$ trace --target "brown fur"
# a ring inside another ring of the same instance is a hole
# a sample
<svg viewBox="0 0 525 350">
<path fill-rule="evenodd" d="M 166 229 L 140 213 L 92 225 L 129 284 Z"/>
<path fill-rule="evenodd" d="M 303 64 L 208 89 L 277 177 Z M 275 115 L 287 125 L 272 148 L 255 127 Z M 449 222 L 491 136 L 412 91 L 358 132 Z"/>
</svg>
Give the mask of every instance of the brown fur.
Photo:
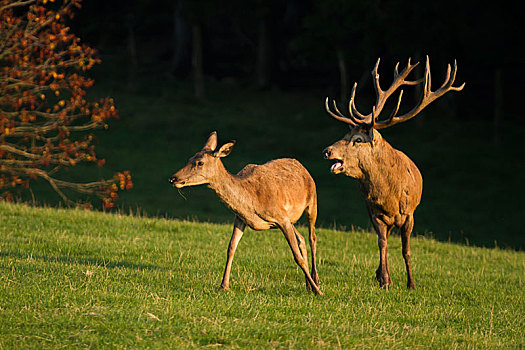
<svg viewBox="0 0 525 350">
<path fill-rule="evenodd" d="M 249 164 L 236 175 L 230 174 L 225 168 L 220 158 L 229 154 L 235 142 L 226 143 L 217 150 L 217 135 L 214 131 L 209 137 L 202 150 L 193 156 L 186 165 L 170 178 L 170 182 L 178 188 L 202 184 L 207 184 L 236 215 L 233 232 L 228 250 L 226 266 L 221 287 L 228 290 L 232 261 L 236 248 L 246 225 L 255 230 L 265 230 L 271 228 L 280 228 L 284 234 L 293 253 L 295 261 L 302 269 L 305 274 L 307 288 L 317 294 L 321 294 L 315 261 L 316 257 L 316 246 L 315 223 L 317 215 L 317 198 L 315 184 L 307 170 L 296 159 L 277 159 L 261 165 Z M 304 238 L 295 228 L 293 224 L 299 220 L 304 211 L 309 224 L 309 238 L 312 254 L 312 274 L 308 272 L 307 252 Z"/>
<path fill-rule="evenodd" d="M 414 80 L 406 79 L 419 63 L 412 64 L 409 59 L 406 67 L 399 73 L 399 63 L 395 66 L 393 82 L 388 89 L 382 90 L 378 71 L 380 60 L 378 59 L 372 73 L 376 95 L 376 101 L 371 113 L 365 115 L 359 112 L 355 105 L 355 94 L 358 83 L 354 83 L 348 107 L 349 117 L 344 116 L 333 100 L 333 112 L 329 106 L 329 98 L 326 99 L 325 108 L 332 117 L 349 125 L 351 130 L 343 139 L 324 150 L 325 158 L 338 160 L 330 169 L 335 173 L 343 173 L 358 180 L 361 192 L 365 199 L 370 218 L 377 233 L 380 256 L 380 264 L 375 273 L 381 287 L 386 288 L 392 284 L 388 266 L 388 252 L 387 241 L 393 227 L 397 226 L 401 231 L 402 251 L 406 266 L 408 288 L 415 288 L 411 268 L 410 237 L 414 224 L 414 212 L 420 201 L 422 190 L 422 177 L 417 167 L 405 154 L 393 148 L 385 141 L 377 130 L 410 120 L 428 105 L 449 91 L 461 91 L 465 85 L 453 86 L 457 71 L 457 64 L 448 65 L 444 83 L 436 91 L 432 91 L 430 84 L 431 79 L 429 58 L 427 55 L 423 79 Z M 405 86 L 422 84 L 421 96 L 417 105 L 401 116 L 397 116 L 404 91 L 399 92 L 397 105 L 388 118 L 384 119 L 379 118 L 386 101 L 395 92 Z"/>
<path fill-rule="evenodd" d="M 378 130 L 373 130 L 374 135 L 372 143 L 366 142 L 357 143 L 350 141 L 355 134 L 361 131 L 355 128 L 341 140 L 328 147 L 324 152 L 327 158 L 343 161 L 342 168 L 337 169 L 336 173 L 343 173 L 358 180 L 361 192 L 365 200 L 370 218 L 378 235 L 378 242 L 380 250 L 380 265 L 376 272 L 376 276 L 382 288 L 388 288 L 392 283 L 388 267 L 387 246 L 387 240 L 393 227 L 397 226 L 401 232 L 403 247 L 403 255 L 406 263 L 408 288 L 414 288 L 415 284 L 412 276 L 410 260 L 410 246 L 409 241 L 414 222 L 413 214 L 420 201 L 422 190 L 422 177 L 417 167 L 405 154 L 391 147 L 389 143 L 383 139 Z"/>
</svg>

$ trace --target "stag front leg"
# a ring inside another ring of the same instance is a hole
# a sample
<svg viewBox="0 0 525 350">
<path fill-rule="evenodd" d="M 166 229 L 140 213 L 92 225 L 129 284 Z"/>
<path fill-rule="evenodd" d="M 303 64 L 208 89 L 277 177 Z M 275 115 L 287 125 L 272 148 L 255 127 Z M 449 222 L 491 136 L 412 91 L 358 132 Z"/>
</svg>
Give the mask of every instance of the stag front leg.
<svg viewBox="0 0 525 350">
<path fill-rule="evenodd" d="M 381 220 L 376 217 L 372 217 L 372 222 L 378 236 L 378 242 L 380 257 L 380 263 L 378 268 L 376 271 L 376 278 L 379 282 L 381 288 L 386 289 L 393 285 L 392 281 L 390 277 L 388 263 L 388 237 L 390 233 L 392 226 L 390 227 Z"/>
<path fill-rule="evenodd" d="M 232 263 L 235 252 L 238 244 L 243 234 L 246 224 L 240 217 L 236 216 L 235 219 L 233 232 L 230 241 L 227 253 L 227 260 L 225 269 L 221 285 L 221 289 L 228 290 L 229 288 L 229 282 Z"/>
<path fill-rule="evenodd" d="M 313 290 L 312 291 L 316 294 L 323 295 L 319 288 L 315 283 L 312 278 L 308 270 L 307 260 L 303 258 L 296 236 L 296 231 L 292 223 L 289 221 L 280 224 L 280 227 L 292 251 L 295 261 L 303 271 L 309 283 Z"/>
<path fill-rule="evenodd" d="M 405 261 L 407 274 L 407 288 L 411 289 L 415 289 L 415 283 L 412 275 L 411 264 L 410 238 L 411 233 L 413 229 L 414 223 L 413 216 L 409 216 L 401 228 L 402 247 L 402 251 L 403 257 Z"/>
</svg>

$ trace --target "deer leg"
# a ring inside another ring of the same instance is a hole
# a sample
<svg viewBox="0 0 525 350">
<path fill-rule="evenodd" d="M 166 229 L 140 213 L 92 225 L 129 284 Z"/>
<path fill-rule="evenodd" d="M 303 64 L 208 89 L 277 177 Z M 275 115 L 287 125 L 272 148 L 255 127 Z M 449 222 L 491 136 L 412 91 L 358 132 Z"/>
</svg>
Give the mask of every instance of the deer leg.
<svg viewBox="0 0 525 350">
<path fill-rule="evenodd" d="M 311 256 L 312 254 L 311 261 L 312 264 L 311 277 L 319 288 L 319 279 L 316 266 L 316 254 L 317 238 L 315 232 L 315 225 L 317 214 L 317 209 L 316 204 L 308 208 L 306 212 L 306 218 L 309 224 L 309 242 L 311 250 Z"/>
<path fill-rule="evenodd" d="M 308 261 L 307 250 L 304 237 L 299 233 L 295 227 L 293 227 L 295 232 L 296 239 L 297 239 L 300 252 L 302 257 L 305 262 L 307 271 L 308 269 Z M 309 282 L 308 277 L 305 275 L 306 286 L 309 291 L 312 291 L 312 287 Z"/>
<path fill-rule="evenodd" d="M 372 222 L 378 236 L 378 242 L 380 257 L 380 263 L 378 268 L 376 271 L 376 278 L 379 282 L 381 288 L 388 289 L 389 285 L 393 284 L 389 274 L 388 261 L 388 246 L 387 241 L 392 227 L 388 226 L 383 222 L 374 216 Z"/>
<path fill-rule="evenodd" d="M 227 252 L 227 260 L 225 269 L 221 285 L 221 289 L 228 290 L 229 288 L 229 282 L 232 263 L 233 259 L 237 246 L 237 245 L 241 238 L 243 234 L 246 224 L 240 217 L 236 216 L 235 219 L 233 232 L 230 240 L 229 245 Z"/>
<path fill-rule="evenodd" d="M 319 288 L 315 283 L 312 278 L 308 270 L 308 267 L 306 259 L 304 259 L 301 253 L 297 239 L 295 233 L 296 231 L 293 225 L 290 221 L 288 221 L 279 226 L 281 229 L 291 249 L 294 256 L 295 261 L 303 271 L 315 294 L 323 295 Z"/>
<path fill-rule="evenodd" d="M 407 275 L 407 288 L 411 289 L 415 289 L 415 283 L 412 275 L 411 264 L 410 238 L 411 233 L 413 229 L 414 223 L 413 216 L 409 216 L 400 230 L 401 231 L 402 245 L 402 252 L 406 267 Z"/>
</svg>

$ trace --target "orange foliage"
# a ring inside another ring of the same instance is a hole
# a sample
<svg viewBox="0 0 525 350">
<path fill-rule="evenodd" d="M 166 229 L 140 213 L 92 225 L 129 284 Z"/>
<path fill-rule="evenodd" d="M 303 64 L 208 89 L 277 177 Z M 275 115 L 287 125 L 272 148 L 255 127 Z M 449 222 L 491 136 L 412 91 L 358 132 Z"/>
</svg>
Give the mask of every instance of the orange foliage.
<svg viewBox="0 0 525 350">
<path fill-rule="evenodd" d="M 13 199 L 12 189 L 29 186 L 29 182 L 39 177 L 45 179 L 66 202 L 70 202 L 61 189 L 66 188 L 89 194 L 94 194 L 102 199 L 104 208 L 112 208 L 117 197 L 117 190 L 131 189 L 132 184 L 129 172 L 117 173 L 113 179 L 81 184 L 62 181 L 51 177 L 57 170 L 85 162 L 95 163 L 101 167 L 105 160 L 97 158 L 93 143 L 93 136 L 88 134 L 81 138 L 72 138 L 79 133 L 99 128 L 107 128 L 107 120 L 118 117 L 112 98 L 103 98 L 96 102 L 86 101 L 86 89 L 93 85 L 93 81 L 82 74 L 100 62 L 95 50 L 82 43 L 71 31 L 64 21 L 73 17 L 73 10 L 80 7 L 80 0 L 0 0 L 0 191 L 3 199 Z"/>
</svg>

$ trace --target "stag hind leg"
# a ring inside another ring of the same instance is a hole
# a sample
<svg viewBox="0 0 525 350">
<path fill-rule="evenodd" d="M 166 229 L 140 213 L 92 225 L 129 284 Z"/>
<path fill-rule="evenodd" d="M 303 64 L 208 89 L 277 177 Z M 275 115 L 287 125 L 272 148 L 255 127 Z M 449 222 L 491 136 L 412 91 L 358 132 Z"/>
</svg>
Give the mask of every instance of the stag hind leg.
<svg viewBox="0 0 525 350">
<path fill-rule="evenodd" d="M 378 242 L 380 257 L 380 261 L 378 269 L 376 271 L 376 278 L 379 283 L 381 288 L 385 289 L 389 289 L 389 286 L 393 285 L 389 272 L 388 261 L 388 238 L 393 227 L 392 225 L 389 226 L 379 219 L 374 217 L 372 220 L 375 229 L 378 236 Z"/>
<path fill-rule="evenodd" d="M 243 234 L 246 224 L 240 217 L 236 216 L 234 222 L 234 227 L 232 235 L 227 252 L 227 260 L 225 269 L 221 285 L 221 288 L 225 290 L 229 290 L 229 282 L 232 263 L 235 252 L 238 244 Z"/>
<path fill-rule="evenodd" d="M 312 288 L 312 291 L 316 294 L 323 295 L 319 288 L 315 283 L 312 278 L 308 270 L 307 259 L 303 258 L 303 256 L 299 247 L 299 243 L 297 239 L 296 230 L 292 223 L 288 220 L 279 225 L 292 251 L 295 261 L 303 271 L 305 275 L 308 282 Z"/>
<path fill-rule="evenodd" d="M 415 289 L 415 283 L 412 275 L 411 262 L 410 240 L 410 236 L 413 229 L 414 223 L 414 219 L 411 214 L 407 219 L 402 227 L 400 228 L 402 241 L 402 252 L 406 267 L 407 275 L 407 288 L 411 289 Z"/>
</svg>

